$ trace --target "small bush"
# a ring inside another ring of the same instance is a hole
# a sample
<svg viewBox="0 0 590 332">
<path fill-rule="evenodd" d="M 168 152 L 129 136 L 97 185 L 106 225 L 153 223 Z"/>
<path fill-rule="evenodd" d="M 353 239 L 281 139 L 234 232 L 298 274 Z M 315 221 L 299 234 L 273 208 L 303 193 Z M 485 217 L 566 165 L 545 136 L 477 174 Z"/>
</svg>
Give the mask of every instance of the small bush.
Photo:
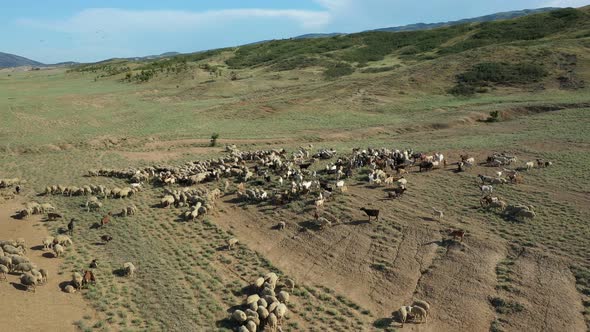
<svg viewBox="0 0 590 332">
<path fill-rule="evenodd" d="M 449 94 L 450 93 L 457 96 L 470 96 L 474 95 L 476 91 L 475 87 L 472 86 L 467 84 L 461 83 L 459 83 L 449 90 Z"/>
<path fill-rule="evenodd" d="M 352 74 L 354 71 L 353 67 L 350 64 L 342 62 L 341 62 L 333 64 L 324 71 L 324 76 L 328 79 L 333 79 L 344 76 Z"/>
<path fill-rule="evenodd" d="M 503 314 L 506 314 L 520 312 L 524 309 L 523 305 L 517 302 L 502 299 L 498 297 L 494 297 L 489 299 L 491 305 L 495 308 L 496 312 Z"/>
<path fill-rule="evenodd" d="M 492 111 L 488 114 L 491 115 L 485 120 L 488 122 L 496 122 L 500 121 L 500 115 L 499 111 Z"/>
<path fill-rule="evenodd" d="M 361 70 L 361 73 L 377 73 L 389 71 L 394 70 L 401 67 L 401 65 L 397 64 L 396 65 L 390 66 L 378 67 L 368 68 Z"/>
<path fill-rule="evenodd" d="M 216 146 L 217 142 L 217 140 L 219 137 L 219 133 L 213 133 L 211 136 L 210 142 L 210 146 L 212 147 Z"/>
</svg>

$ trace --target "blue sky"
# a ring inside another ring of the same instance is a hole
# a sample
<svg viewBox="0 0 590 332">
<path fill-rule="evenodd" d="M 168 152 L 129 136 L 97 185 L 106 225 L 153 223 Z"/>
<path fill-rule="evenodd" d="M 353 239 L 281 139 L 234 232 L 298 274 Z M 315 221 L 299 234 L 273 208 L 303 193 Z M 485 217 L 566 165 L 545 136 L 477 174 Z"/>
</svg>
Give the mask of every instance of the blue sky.
<svg viewBox="0 0 590 332">
<path fill-rule="evenodd" d="M 50 0 L 0 0 L 0 51 L 24 56 L 41 62 L 50 63 L 73 60 L 84 62 L 97 61 L 113 57 L 126 57 L 158 54 L 169 51 L 189 52 L 243 44 L 262 40 L 286 38 L 313 32 L 350 32 L 422 22 L 428 23 L 474 17 L 504 11 L 552 6 L 557 7 L 578 7 L 590 4 L 590 0 L 496 0 L 490 1 L 468 0 L 250 0 L 218 0 L 212 1 L 190 0 L 100 0 Z"/>
</svg>

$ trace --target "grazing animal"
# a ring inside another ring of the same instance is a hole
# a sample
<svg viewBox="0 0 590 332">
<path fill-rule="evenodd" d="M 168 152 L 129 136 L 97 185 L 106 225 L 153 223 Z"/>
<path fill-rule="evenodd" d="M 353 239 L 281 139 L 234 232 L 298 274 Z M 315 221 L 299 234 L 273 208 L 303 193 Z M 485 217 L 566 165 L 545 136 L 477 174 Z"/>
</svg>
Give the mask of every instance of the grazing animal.
<svg viewBox="0 0 590 332">
<path fill-rule="evenodd" d="M 375 217 L 377 221 L 378 219 L 379 221 L 379 215 L 380 211 L 377 209 L 367 209 L 363 207 L 364 208 L 360 208 L 361 211 L 365 212 L 365 213 L 369 218 L 369 222 L 371 221 L 371 217 Z"/>
<path fill-rule="evenodd" d="M 434 217 L 440 219 L 438 220 L 442 220 L 444 216 L 444 214 L 442 210 L 439 210 L 433 207 L 432 206 L 433 214 Z"/>
<path fill-rule="evenodd" d="M 427 321 L 427 311 L 423 308 L 420 306 L 411 306 L 410 309 L 409 313 L 414 319 L 415 322 L 416 320 L 416 318 L 420 317 L 420 323 L 426 323 Z"/>
<path fill-rule="evenodd" d="M 392 191 L 388 192 L 388 198 L 393 199 L 400 198 L 404 193 L 407 189 L 405 187 L 402 187 L 398 188 L 394 188 Z"/>
<path fill-rule="evenodd" d="M 69 235 L 72 236 L 73 234 L 73 233 L 75 226 L 75 218 L 72 218 L 68 224 L 67 226 Z"/>
<path fill-rule="evenodd" d="M 61 214 L 52 212 L 49 212 L 47 216 L 47 220 L 50 221 L 51 221 L 62 218 L 63 216 Z"/>
<path fill-rule="evenodd" d="M 98 268 L 97 259 L 93 259 L 90 264 L 89 267 L 92 268 Z"/>
<path fill-rule="evenodd" d="M 484 195 L 488 195 L 492 193 L 493 191 L 493 186 L 491 185 L 483 185 L 479 187 L 481 191 Z"/>
<path fill-rule="evenodd" d="M 21 275 L 20 280 L 21 284 L 25 286 L 26 286 L 27 291 L 30 291 L 35 292 L 37 283 L 37 278 L 30 273 L 26 273 Z"/>
<path fill-rule="evenodd" d="M 125 262 L 127 263 L 124 263 L 123 268 L 124 271 L 126 276 L 131 277 L 133 277 L 136 270 L 136 268 L 133 263 L 129 262 Z"/>
<path fill-rule="evenodd" d="M 101 239 L 104 243 L 108 243 L 109 242 L 113 239 L 112 236 L 108 235 L 103 235 L 102 234 Z"/>
<path fill-rule="evenodd" d="M 5 280 L 7 280 L 6 275 L 7 274 L 9 273 L 9 269 L 8 267 L 4 265 L 0 265 L 0 279 Z"/>
<path fill-rule="evenodd" d="M 101 219 L 101 227 L 103 227 L 109 223 L 110 222 L 110 218 L 112 214 L 110 211 L 108 214 Z"/>
<path fill-rule="evenodd" d="M 428 316 L 430 312 L 430 307 L 429 303 L 423 300 L 414 300 L 412 306 L 417 306 L 422 308 L 426 311 L 426 315 Z"/>
<path fill-rule="evenodd" d="M 525 166 L 527 170 L 530 170 L 534 168 L 535 163 L 532 161 L 528 161 L 530 162 L 526 162 Z"/>
<path fill-rule="evenodd" d="M 422 172 L 424 168 L 424 170 L 428 171 L 432 170 L 434 166 L 433 162 L 429 161 L 424 161 L 419 164 L 419 172 Z"/>
<path fill-rule="evenodd" d="M 463 230 L 454 230 L 449 233 L 449 234 L 453 239 L 454 240 L 458 238 L 460 238 L 459 239 L 461 243 L 465 234 L 465 231 Z"/>
<path fill-rule="evenodd" d="M 407 319 L 408 313 L 405 306 L 402 306 L 397 312 L 398 317 L 401 324 L 402 329 L 403 327 L 403 326 Z"/>
<path fill-rule="evenodd" d="M 227 249 L 230 250 L 232 249 L 234 245 L 235 245 L 240 241 L 236 238 L 231 238 L 227 240 Z"/>
<path fill-rule="evenodd" d="M 83 275 L 82 283 L 82 287 L 83 286 L 87 285 L 91 283 L 93 284 L 96 284 L 96 279 L 93 272 L 88 270 L 86 270 Z"/>
<path fill-rule="evenodd" d="M 326 199 L 319 199 L 315 201 L 315 203 L 316 209 L 319 208 L 323 207 L 325 200 Z"/>
</svg>

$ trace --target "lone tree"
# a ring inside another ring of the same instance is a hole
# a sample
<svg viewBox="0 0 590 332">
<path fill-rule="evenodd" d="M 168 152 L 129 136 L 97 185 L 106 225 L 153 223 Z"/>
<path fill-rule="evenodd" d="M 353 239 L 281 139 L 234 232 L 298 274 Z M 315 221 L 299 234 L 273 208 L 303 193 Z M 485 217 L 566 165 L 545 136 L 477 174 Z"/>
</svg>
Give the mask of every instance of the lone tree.
<svg viewBox="0 0 590 332">
<path fill-rule="evenodd" d="M 211 136 L 210 142 L 210 146 L 215 147 L 217 143 L 217 139 L 219 138 L 219 133 L 213 133 Z"/>
</svg>

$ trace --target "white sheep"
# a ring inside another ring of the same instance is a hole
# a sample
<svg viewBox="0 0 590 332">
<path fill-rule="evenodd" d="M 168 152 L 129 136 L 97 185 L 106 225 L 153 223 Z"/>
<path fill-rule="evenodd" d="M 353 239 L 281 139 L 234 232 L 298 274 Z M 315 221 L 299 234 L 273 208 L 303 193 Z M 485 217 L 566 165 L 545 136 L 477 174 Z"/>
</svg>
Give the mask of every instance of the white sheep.
<svg viewBox="0 0 590 332">
<path fill-rule="evenodd" d="M 22 285 L 26 286 L 27 290 L 31 290 L 31 288 L 34 293 L 36 289 L 37 280 L 36 277 L 28 273 L 24 273 L 26 274 L 22 274 L 20 278 L 20 281 Z"/>
<path fill-rule="evenodd" d="M 9 268 L 7 266 L 3 265 L 0 264 L 0 279 L 7 280 L 6 275 L 9 271 Z"/>
<path fill-rule="evenodd" d="M 230 250 L 231 250 L 233 246 L 239 243 L 239 239 L 235 238 L 231 238 L 227 240 L 227 249 Z"/>
<path fill-rule="evenodd" d="M 263 285 L 265 281 L 263 277 L 259 277 L 253 282 L 252 287 L 257 290 L 261 288 L 262 288 Z"/>
<path fill-rule="evenodd" d="M 5 266 L 10 270 L 12 267 L 12 261 L 11 257 L 5 256 L 0 256 L 0 264 L 1 266 Z"/>
<path fill-rule="evenodd" d="M 256 332 L 257 328 L 257 325 L 254 320 L 249 319 L 244 326 L 246 327 L 249 332 Z"/>
<path fill-rule="evenodd" d="M 72 277 L 71 283 L 76 289 L 80 290 L 82 286 L 83 276 L 78 272 L 73 272 Z"/>
<path fill-rule="evenodd" d="M 283 303 L 279 303 L 274 312 L 277 317 L 278 322 L 280 325 L 282 321 L 285 316 L 286 316 L 287 312 L 287 306 Z"/>
<path fill-rule="evenodd" d="M 402 306 L 397 312 L 398 318 L 402 328 L 407 319 L 407 315 L 408 313 L 405 306 Z"/>
<path fill-rule="evenodd" d="M 267 319 L 269 315 L 269 311 L 263 306 L 259 306 L 257 310 L 258 316 L 259 314 L 260 319 L 265 320 Z"/>
<path fill-rule="evenodd" d="M 235 310 L 232 314 L 232 318 L 240 324 L 246 321 L 247 319 L 246 313 L 241 310 Z"/>
<path fill-rule="evenodd" d="M 69 284 L 64 287 L 64 292 L 69 293 L 71 294 L 76 292 L 76 289 L 70 284 Z"/>
<path fill-rule="evenodd" d="M 280 291 L 277 295 L 277 299 L 282 303 L 288 303 L 289 299 L 290 296 L 288 292 L 284 291 Z"/>
<path fill-rule="evenodd" d="M 48 279 L 48 274 L 47 270 L 42 268 L 43 269 L 39 269 L 39 272 L 41 275 L 42 276 L 41 283 L 47 283 Z"/>
<path fill-rule="evenodd" d="M 53 248 L 55 257 L 59 257 L 61 255 L 65 252 L 65 250 L 63 246 L 59 244 L 54 244 Z"/>
<path fill-rule="evenodd" d="M 411 306 L 410 309 L 409 313 L 414 317 L 414 321 L 416 321 L 416 318 L 420 317 L 420 322 L 422 322 L 426 323 L 427 321 L 427 313 L 425 309 L 419 306 Z"/>
<path fill-rule="evenodd" d="M 54 240 L 54 244 L 58 244 L 64 247 L 66 247 L 73 244 L 73 243 L 69 236 L 62 234 L 60 234 L 56 236 Z"/>
<path fill-rule="evenodd" d="M 134 274 L 136 270 L 136 268 L 133 263 L 129 262 L 125 262 L 123 266 L 123 270 L 125 271 L 126 276 L 130 277 L 134 276 Z"/>
<path fill-rule="evenodd" d="M 290 279 L 286 278 L 288 279 L 284 279 L 284 283 L 285 287 L 289 289 L 292 292 L 295 286 L 295 284 L 294 280 Z"/>
<path fill-rule="evenodd" d="M 42 243 L 44 247 L 44 250 L 47 250 L 53 247 L 53 245 L 54 237 L 50 236 L 48 236 L 43 239 Z"/>
<path fill-rule="evenodd" d="M 255 294 L 248 296 L 246 300 L 246 304 L 248 305 L 252 303 L 256 303 L 260 300 L 260 296 L 258 294 Z"/>
<path fill-rule="evenodd" d="M 278 326 L 278 320 L 277 316 L 274 313 L 270 313 L 267 320 L 267 325 L 269 329 L 269 330 L 273 332 L 277 330 Z"/>
<path fill-rule="evenodd" d="M 12 255 L 10 256 L 12 263 L 13 266 L 23 263 L 28 263 L 30 262 L 28 258 L 24 256 L 16 255 Z"/>
<path fill-rule="evenodd" d="M 13 272 L 32 272 L 30 271 L 36 268 L 36 267 L 34 264 L 30 263 L 22 263 L 15 265 L 13 268 Z"/>
<path fill-rule="evenodd" d="M 270 286 L 270 288 L 274 290 L 279 279 L 279 278 L 276 273 L 272 272 L 269 273 L 268 273 L 264 276 L 265 282 L 267 282 Z"/>
<path fill-rule="evenodd" d="M 9 253 L 7 254 L 21 255 L 23 254 L 23 250 L 20 248 L 18 248 L 9 244 L 5 244 L 3 248 L 4 252 Z"/>
<path fill-rule="evenodd" d="M 417 306 L 422 308 L 426 311 L 426 315 L 429 315 L 430 310 L 430 306 L 429 303 L 423 300 L 415 300 L 412 305 L 413 306 Z"/>
</svg>

